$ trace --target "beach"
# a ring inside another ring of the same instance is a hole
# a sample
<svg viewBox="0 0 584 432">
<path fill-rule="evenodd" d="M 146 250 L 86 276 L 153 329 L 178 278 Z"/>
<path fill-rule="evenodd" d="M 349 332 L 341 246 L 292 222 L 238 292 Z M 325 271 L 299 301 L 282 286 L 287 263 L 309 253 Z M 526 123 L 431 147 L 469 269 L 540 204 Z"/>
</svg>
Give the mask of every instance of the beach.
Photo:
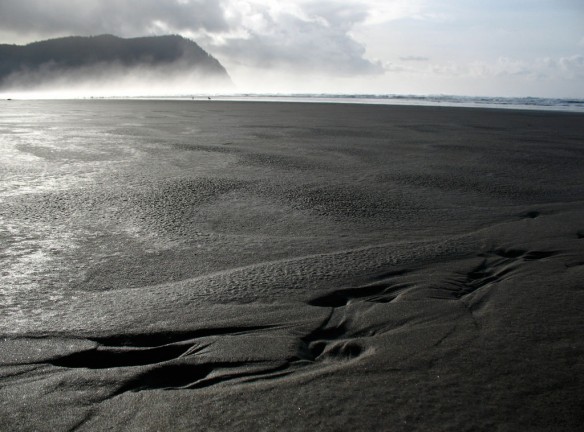
<svg viewBox="0 0 584 432">
<path fill-rule="evenodd" d="M 424 430 L 577 431 L 584 421 L 584 117 L 582 113 L 441 107 L 311 103 L 131 100 L 15 101 L 0 102 L 0 429 L 24 431 L 353 430 L 407 431 Z"/>
</svg>

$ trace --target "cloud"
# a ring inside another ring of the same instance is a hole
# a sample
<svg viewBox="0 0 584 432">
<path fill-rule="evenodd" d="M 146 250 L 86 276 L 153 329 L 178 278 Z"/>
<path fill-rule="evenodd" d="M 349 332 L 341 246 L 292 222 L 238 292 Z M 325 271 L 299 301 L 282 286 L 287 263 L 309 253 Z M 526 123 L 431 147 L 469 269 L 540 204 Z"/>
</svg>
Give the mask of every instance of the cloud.
<svg viewBox="0 0 584 432">
<path fill-rule="evenodd" d="M 280 3 L 238 1 L 231 3 L 230 28 L 236 31 L 236 36 L 211 45 L 214 53 L 235 63 L 247 66 L 256 66 L 266 68 L 277 67 L 294 69 L 298 71 L 318 71 L 341 75 L 383 73 L 381 65 L 364 58 L 365 48 L 349 35 L 354 24 L 365 19 L 367 15 L 367 10 L 356 5 L 327 2 L 314 2 L 302 5 L 289 5 L 283 8 Z"/>
<path fill-rule="evenodd" d="M 560 58 L 558 62 L 559 67 L 568 77 L 573 78 L 584 78 L 584 55 L 572 55 L 574 56 L 564 57 Z"/>
<path fill-rule="evenodd" d="M 438 18 L 428 11 L 428 7 L 427 0 L 361 0 L 360 3 L 367 6 L 369 11 L 366 21 L 367 24 L 375 24 L 386 23 L 402 19 L 409 18 L 421 20 Z"/>
<path fill-rule="evenodd" d="M 402 63 L 388 62 L 384 63 L 384 68 L 387 74 L 397 74 L 430 78 L 434 77 L 457 78 L 485 80 L 505 78 L 526 80 L 531 82 L 560 80 L 565 82 L 584 78 L 584 55 L 575 54 L 575 55 L 554 58 L 550 57 L 542 57 L 528 60 L 505 57 L 500 57 L 493 61 L 478 60 L 467 62 L 432 62 L 428 59 L 421 61 L 403 61 L 409 57 L 401 58 Z"/>
<path fill-rule="evenodd" d="M 20 39 L 26 34 L 32 40 L 69 35 L 92 35 L 109 33 L 124 37 L 164 34 L 180 34 L 193 39 L 228 65 L 243 65 L 249 67 L 294 69 L 300 72 L 321 72 L 340 76 L 384 73 L 381 65 L 365 57 L 365 47 L 351 36 L 353 26 L 368 19 L 375 2 L 352 1 L 338 2 L 323 0 L 299 0 L 287 2 L 271 0 L 20 0 L 0 2 L 0 27 L 3 35 L 12 34 Z"/>
<path fill-rule="evenodd" d="M 408 56 L 403 56 L 398 58 L 402 61 L 409 61 L 420 62 L 429 61 L 429 58 L 424 56 L 415 56 L 412 55 Z"/>
</svg>

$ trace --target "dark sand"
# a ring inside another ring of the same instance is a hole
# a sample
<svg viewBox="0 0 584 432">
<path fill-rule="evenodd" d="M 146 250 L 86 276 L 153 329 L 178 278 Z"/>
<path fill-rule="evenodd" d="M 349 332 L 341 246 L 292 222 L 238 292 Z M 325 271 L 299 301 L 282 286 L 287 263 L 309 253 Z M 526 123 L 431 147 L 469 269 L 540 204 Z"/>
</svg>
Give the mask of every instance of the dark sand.
<svg viewBox="0 0 584 432">
<path fill-rule="evenodd" d="M 584 114 L 446 108 L 305 104 L 93 100 L 70 102 L 2 102 L 0 108 L 0 431 L 130 430 L 135 431 L 247 430 L 530 431 L 576 431 L 584 421 Z"/>
</svg>

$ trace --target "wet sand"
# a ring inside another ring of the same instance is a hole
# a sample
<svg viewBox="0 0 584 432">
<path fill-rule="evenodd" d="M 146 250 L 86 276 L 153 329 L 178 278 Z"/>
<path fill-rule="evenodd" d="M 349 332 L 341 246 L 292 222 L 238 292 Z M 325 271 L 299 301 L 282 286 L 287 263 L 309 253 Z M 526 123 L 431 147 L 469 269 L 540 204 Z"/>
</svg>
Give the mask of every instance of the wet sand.
<svg viewBox="0 0 584 432">
<path fill-rule="evenodd" d="M 0 109 L 0 429 L 25 431 L 110 430 L 393 430 L 579 430 L 584 419 L 584 115 L 572 113 L 427 107 L 227 102 L 89 100 L 85 101 L 2 101 Z"/>
</svg>

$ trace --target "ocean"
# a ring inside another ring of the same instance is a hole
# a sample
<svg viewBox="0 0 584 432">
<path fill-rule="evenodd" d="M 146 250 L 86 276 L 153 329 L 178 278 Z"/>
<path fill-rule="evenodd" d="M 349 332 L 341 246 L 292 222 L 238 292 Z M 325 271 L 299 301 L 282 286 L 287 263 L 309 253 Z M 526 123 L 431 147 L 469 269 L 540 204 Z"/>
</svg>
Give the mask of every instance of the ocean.
<svg viewBox="0 0 584 432">
<path fill-rule="evenodd" d="M 477 108 L 518 109 L 577 112 L 584 112 L 584 98 L 507 97 L 440 95 L 370 94 L 294 93 L 217 93 L 213 94 L 203 93 L 196 94 L 152 95 L 79 95 L 72 93 L 59 94 L 55 92 L 43 93 L 32 93 L 0 94 L 0 99 L 49 100 L 117 99 L 128 100 L 206 100 L 270 102 L 327 103 L 411 106 L 435 106 Z"/>
<path fill-rule="evenodd" d="M 165 97 L 159 99 L 209 99 L 232 101 L 259 101 L 317 103 L 342 103 L 388 105 L 439 106 L 475 108 L 493 108 L 516 109 L 545 110 L 577 112 L 584 112 L 584 99 L 578 98 L 510 97 L 463 96 L 453 95 L 410 95 L 388 94 L 330 94 L 324 93 L 320 94 L 304 93 L 297 94 L 275 93 L 266 94 L 254 93 L 242 93 L 238 94 L 225 94 Z"/>
</svg>

